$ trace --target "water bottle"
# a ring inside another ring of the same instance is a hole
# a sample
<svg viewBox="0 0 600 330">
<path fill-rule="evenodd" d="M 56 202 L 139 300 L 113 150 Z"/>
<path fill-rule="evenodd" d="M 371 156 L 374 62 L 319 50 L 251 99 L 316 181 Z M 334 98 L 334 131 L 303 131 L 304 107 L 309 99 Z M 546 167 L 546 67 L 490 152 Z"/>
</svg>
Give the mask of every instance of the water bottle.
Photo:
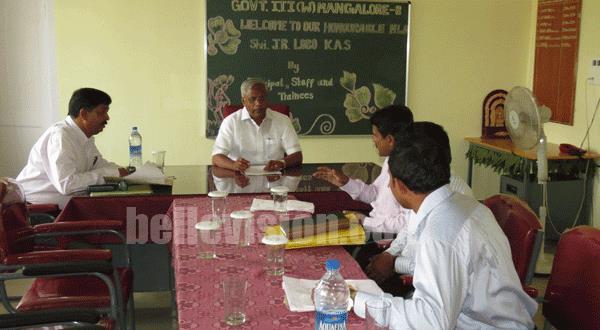
<svg viewBox="0 0 600 330">
<path fill-rule="evenodd" d="M 142 137 L 138 131 L 136 127 L 132 127 L 131 133 L 129 137 L 129 153 L 130 161 L 129 166 L 138 167 L 142 165 Z"/>
<path fill-rule="evenodd" d="M 346 328 L 348 302 L 350 294 L 348 286 L 339 271 L 340 265 L 339 261 L 335 259 L 330 259 L 326 261 L 326 272 L 317 285 L 314 292 L 314 302 L 316 311 L 315 326 L 315 330 L 345 330 Z"/>
</svg>

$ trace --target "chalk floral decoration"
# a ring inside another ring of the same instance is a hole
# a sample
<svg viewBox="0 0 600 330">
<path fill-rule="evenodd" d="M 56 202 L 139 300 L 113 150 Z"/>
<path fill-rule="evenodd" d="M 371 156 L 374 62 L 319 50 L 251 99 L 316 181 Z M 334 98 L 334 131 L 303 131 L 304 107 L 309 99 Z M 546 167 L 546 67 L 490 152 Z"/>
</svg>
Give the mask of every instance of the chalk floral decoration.
<svg viewBox="0 0 600 330">
<path fill-rule="evenodd" d="M 377 110 L 393 104 L 396 96 L 396 93 L 380 84 L 373 83 L 373 94 L 368 87 L 364 86 L 356 88 L 356 74 L 347 71 L 343 71 L 343 75 L 339 80 L 341 86 L 348 91 L 343 104 L 346 116 L 350 122 L 354 123 L 363 119 L 367 119 Z M 375 104 L 370 104 L 372 100 Z"/>
<path fill-rule="evenodd" d="M 240 39 L 241 33 L 230 19 L 225 20 L 221 15 L 208 19 L 208 29 L 209 33 L 208 37 L 208 50 L 207 48 L 208 55 L 213 56 L 218 54 L 219 49 L 224 53 L 228 55 L 233 55 L 237 53 L 238 47 L 241 42 Z"/>
<path fill-rule="evenodd" d="M 223 74 L 218 76 L 213 79 L 208 78 L 208 91 L 207 104 L 209 117 L 207 124 L 207 130 L 208 136 L 214 136 L 217 134 L 220 124 L 223 119 L 223 111 L 226 105 L 231 104 L 231 101 L 227 93 L 230 86 L 231 86 L 235 79 L 233 75 L 227 75 Z"/>
</svg>

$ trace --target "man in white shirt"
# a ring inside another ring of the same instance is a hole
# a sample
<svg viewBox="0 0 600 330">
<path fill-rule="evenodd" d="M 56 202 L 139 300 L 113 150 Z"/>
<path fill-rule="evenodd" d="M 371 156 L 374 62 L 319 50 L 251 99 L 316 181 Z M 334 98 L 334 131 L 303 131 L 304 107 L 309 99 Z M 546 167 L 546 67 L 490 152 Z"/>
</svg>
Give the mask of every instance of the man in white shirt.
<svg viewBox="0 0 600 330">
<path fill-rule="evenodd" d="M 104 176 L 124 176 L 128 174 L 128 170 L 104 159 L 95 145 L 93 136 L 101 132 L 110 118 L 108 114 L 111 97 L 103 91 L 91 88 L 81 88 L 74 92 L 69 103 L 68 116 L 63 120 L 56 123 L 43 133 L 31 150 L 27 163 L 16 179 L 23 187 L 27 201 L 33 203 L 47 203 L 58 204 L 62 210 L 73 194 L 86 191 L 88 186 L 94 184 L 104 184 Z"/>
<path fill-rule="evenodd" d="M 472 197 L 451 191 L 449 187 L 450 177 L 450 150 L 430 136 L 410 129 L 403 138 L 399 139 L 389 161 L 391 176 L 390 187 L 397 201 L 404 207 L 413 211 L 409 226 L 414 227 L 416 243 L 415 248 L 416 254 L 413 285 L 415 289 L 411 299 L 386 295 L 382 298 L 392 303 L 391 329 L 523 329 L 535 327 L 532 319 L 538 304 L 523 291 L 512 261 L 508 240 L 498 225 L 491 211 Z M 383 262 L 376 259 L 369 266 L 366 273 L 380 283 L 395 273 L 393 262 Z M 365 317 L 365 302 L 370 299 L 383 299 L 363 292 L 352 292 L 355 314 Z"/>
<path fill-rule="evenodd" d="M 408 212 L 397 203 L 388 186 L 389 179 L 388 162 L 388 157 L 394 147 L 395 141 L 394 135 L 413 122 L 413 114 L 408 107 L 400 105 L 392 105 L 377 111 L 371 115 L 370 120 L 372 128 L 372 139 L 380 157 L 386 157 L 382 165 L 381 173 L 372 184 L 367 184 L 360 180 L 350 178 L 340 171 L 327 167 L 319 167 L 313 176 L 327 181 L 345 191 L 353 198 L 372 205 L 372 211 L 362 221 L 363 226 L 370 232 L 389 233 L 399 233 L 405 226 L 405 220 Z"/>
<path fill-rule="evenodd" d="M 320 167 L 312 176 L 325 180 L 345 191 L 353 198 L 372 205 L 372 211 L 363 219 L 362 223 L 366 230 L 372 233 L 387 233 L 396 234 L 404 230 L 408 219 L 409 211 L 397 203 L 388 186 L 389 182 L 388 157 L 395 146 L 395 134 L 401 132 L 409 125 L 413 123 L 413 116 L 411 111 L 408 107 L 401 105 L 393 105 L 376 111 L 370 118 L 372 129 L 372 138 L 379 155 L 385 157 L 380 174 L 372 184 L 367 184 L 360 180 L 350 178 L 340 171 L 326 167 Z M 472 195 L 470 187 L 459 177 L 451 176 L 451 188 L 463 194 Z M 381 237 L 390 235 L 380 234 Z"/>
<path fill-rule="evenodd" d="M 252 165 L 263 165 L 266 171 L 278 170 L 302 164 L 302 154 L 297 135 L 289 117 L 267 108 L 267 90 L 264 81 L 254 78 L 250 78 L 242 83 L 241 88 L 242 101 L 244 108 L 231 114 L 222 121 L 212 152 L 212 165 L 242 172 Z"/>
</svg>

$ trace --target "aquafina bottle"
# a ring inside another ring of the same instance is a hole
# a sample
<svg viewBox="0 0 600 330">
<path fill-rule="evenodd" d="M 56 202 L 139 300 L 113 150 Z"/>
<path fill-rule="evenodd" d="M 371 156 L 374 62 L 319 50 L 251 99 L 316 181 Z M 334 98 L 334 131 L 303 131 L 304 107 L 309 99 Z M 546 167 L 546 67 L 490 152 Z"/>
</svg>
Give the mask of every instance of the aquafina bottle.
<svg viewBox="0 0 600 330">
<path fill-rule="evenodd" d="M 317 285 L 314 292 L 314 302 L 316 311 L 315 326 L 315 330 L 346 330 L 347 312 L 348 302 L 350 294 L 348 286 L 339 271 L 340 265 L 339 261 L 335 259 L 330 259 L 326 261 L 326 272 Z"/>
<path fill-rule="evenodd" d="M 142 135 L 138 132 L 137 127 L 132 127 L 131 133 L 129 137 L 129 160 L 130 158 L 129 166 L 138 167 L 142 165 Z"/>
</svg>

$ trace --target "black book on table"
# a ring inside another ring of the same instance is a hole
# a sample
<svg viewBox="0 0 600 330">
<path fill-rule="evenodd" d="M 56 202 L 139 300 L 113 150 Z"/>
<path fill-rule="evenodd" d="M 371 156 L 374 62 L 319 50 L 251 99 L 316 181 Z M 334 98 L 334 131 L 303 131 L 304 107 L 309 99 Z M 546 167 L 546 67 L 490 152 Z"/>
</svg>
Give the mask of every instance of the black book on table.
<svg viewBox="0 0 600 330">
<path fill-rule="evenodd" d="M 341 212 L 335 212 L 337 213 L 323 214 L 319 214 L 313 217 L 308 217 L 289 220 L 281 222 L 280 225 L 289 240 L 312 236 L 323 233 L 336 231 L 350 228 L 350 220 Z"/>
</svg>

